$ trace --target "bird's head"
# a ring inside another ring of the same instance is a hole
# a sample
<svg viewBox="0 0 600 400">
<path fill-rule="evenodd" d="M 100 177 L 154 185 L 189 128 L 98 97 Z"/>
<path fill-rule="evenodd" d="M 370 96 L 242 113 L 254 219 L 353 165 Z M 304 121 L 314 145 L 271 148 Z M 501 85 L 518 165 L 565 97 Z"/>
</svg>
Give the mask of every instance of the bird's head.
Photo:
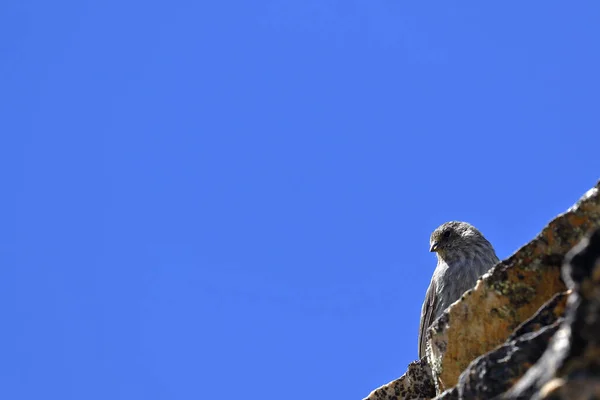
<svg viewBox="0 0 600 400">
<path fill-rule="evenodd" d="M 441 257 L 459 251 L 467 250 L 472 246 L 476 246 L 489 243 L 475 227 L 466 222 L 453 221 L 442 224 L 431 233 L 430 243 L 430 251 L 435 252 Z"/>
</svg>

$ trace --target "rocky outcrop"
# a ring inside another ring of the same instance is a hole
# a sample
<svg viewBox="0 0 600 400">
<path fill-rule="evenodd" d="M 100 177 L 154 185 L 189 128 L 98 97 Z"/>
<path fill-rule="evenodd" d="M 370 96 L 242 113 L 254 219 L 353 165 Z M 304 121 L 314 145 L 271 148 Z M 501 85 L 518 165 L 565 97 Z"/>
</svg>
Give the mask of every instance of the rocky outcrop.
<svg viewBox="0 0 600 400">
<path fill-rule="evenodd" d="M 508 390 L 527 370 L 533 364 L 540 358 L 547 346 L 549 341 L 557 330 L 559 323 L 557 322 L 538 331 L 526 334 L 515 340 L 505 343 L 492 351 L 478 358 L 461 374 L 457 387 L 459 399 L 475 399 L 488 400 Z"/>
<path fill-rule="evenodd" d="M 363 400 L 393 400 L 402 399 L 421 400 L 430 399 L 435 396 L 435 390 L 432 379 L 431 370 L 425 360 L 419 360 L 409 364 L 407 372 L 401 377 L 381 387 L 374 391 L 367 397 Z"/>
<path fill-rule="evenodd" d="M 557 295 L 545 304 L 528 320 L 515 330 L 505 343 L 486 354 L 474 360 L 460 376 L 459 381 L 455 388 L 458 399 L 478 399 L 487 400 L 505 392 L 541 357 L 547 346 L 550 339 L 558 329 L 565 307 L 567 296 L 566 292 Z"/>
<path fill-rule="evenodd" d="M 569 299 L 564 321 L 552 339 L 548 348 L 541 358 L 502 399 L 519 400 L 523 399 L 581 400 L 600 399 L 600 228 L 588 239 L 584 239 L 569 255 L 563 271 L 564 277 L 572 291 Z"/>
<path fill-rule="evenodd" d="M 511 341 L 518 338 L 527 333 L 535 332 L 546 326 L 553 324 L 563 316 L 570 291 L 566 291 L 557 294 L 540 308 L 533 316 L 518 327 L 515 330 L 506 341 Z"/>
<path fill-rule="evenodd" d="M 569 267 L 571 272 L 561 278 L 561 267 L 567 253 L 587 234 L 600 226 L 600 182 L 566 212 L 556 218 L 533 240 L 507 259 L 498 264 L 479 280 L 474 288 L 467 292 L 434 322 L 428 332 L 427 358 L 410 364 L 408 372 L 399 379 L 374 391 L 367 399 L 429 399 L 438 394 L 437 399 L 490 399 L 497 398 L 514 399 L 537 398 L 543 399 L 592 398 L 596 397 L 567 397 L 562 393 L 576 394 L 571 391 L 577 388 L 586 395 L 600 390 L 600 378 L 591 371 L 600 371 L 600 310 L 600 267 Z M 581 289 L 588 288 L 585 297 Z M 570 282 L 568 293 L 565 281 Z M 554 356 L 547 355 L 554 348 Z"/>
</svg>

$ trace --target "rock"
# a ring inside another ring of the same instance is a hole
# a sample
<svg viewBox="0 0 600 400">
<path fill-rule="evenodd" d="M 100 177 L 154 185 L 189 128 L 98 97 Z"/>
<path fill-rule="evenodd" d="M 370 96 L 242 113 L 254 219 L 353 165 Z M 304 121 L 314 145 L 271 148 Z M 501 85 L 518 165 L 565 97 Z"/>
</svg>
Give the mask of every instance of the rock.
<svg viewBox="0 0 600 400">
<path fill-rule="evenodd" d="M 458 385 L 450 391 L 446 391 L 435 399 L 489 399 L 505 392 L 520 378 L 524 375 L 528 368 L 540 358 L 547 346 L 550 339 L 558 328 L 564 312 L 567 296 L 567 291 L 558 294 L 542 306 L 533 316 L 518 327 L 508 339 L 507 342 L 488 353 L 474 360 L 460 376 Z"/>
<path fill-rule="evenodd" d="M 515 330 L 506 341 L 512 341 L 527 333 L 535 332 L 546 326 L 554 324 L 556 321 L 564 315 L 567 299 L 570 291 L 566 291 L 557 294 L 547 302 L 529 319 L 524 322 L 518 327 Z"/>
<path fill-rule="evenodd" d="M 524 375 L 530 366 L 537 362 L 547 347 L 550 339 L 558 329 L 560 321 L 531 333 L 527 333 L 516 339 L 505 343 L 494 350 L 478 358 L 461 374 L 457 388 L 460 399 L 476 399 L 487 400 L 504 393 L 520 378 Z"/>
<path fill-rule="evenodd" d="M 566 287 L 560 275 L 561 264 L 566 253 L 588 232 L 600 224 L 600 206 L 599 183 L 583 196 L 578 203 L 556 218 L 533 240 L 518 250 L 515 254 L 498 264 L 480 279 L 474 288 L 467 292 L 444 313 L 430 328 L 427 355 L 438 394 L 456 385 L 460 375 L 474 359 L 504 343 L 518 326 L 528 319 L 547 301 L 558 293 L 565 291 Z M 532 326 L 523 330 L 535 328 Z"/>
<path fill-rule="evenodd" d="M 424 400 L 433 398 L 436 394 L 432 379 L 431 370 L 426 361 L 422 359 L 409 364 L 407 372 L 401 377 L 375 390 L 363 400 L 396 400 L 405 399 Z"/>
<path fill-rule="evenodd" d="M 527 399 L 580 400 L 600 399 L 600 229 L 598 229 L 569 253 L 563 271 L 563 276 L 572 292 L 569 297 L 564 320 L 542 357 L 534 366 L 530 368 L 520 381 L 501 398 L 508 400 Z"/>
</svg>

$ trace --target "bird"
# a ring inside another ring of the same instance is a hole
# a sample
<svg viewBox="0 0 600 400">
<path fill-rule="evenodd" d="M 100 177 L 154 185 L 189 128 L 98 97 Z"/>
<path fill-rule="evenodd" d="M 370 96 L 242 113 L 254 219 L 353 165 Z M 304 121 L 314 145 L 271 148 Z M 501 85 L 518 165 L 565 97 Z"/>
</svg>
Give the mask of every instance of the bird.
<svg viewBox="0 0 600 400">
<path fill-rule="evenodd" d="M 434 230 L 430 238 L 430 252 L 435 252 L 437 257 L 437 264 L 423 302 L 420 322 L 418 352 L 420 358 L 424 357 L 426 352 L 426 333 L 432 322 L 438 318 L 446 308 L 456 301 L 468 290 L 473 287 L 479 278 L 499 261 L 492 244 L 486 239 L 480 231 L 467 222 L 451 221 L 441 225 Z"/>
</svg>

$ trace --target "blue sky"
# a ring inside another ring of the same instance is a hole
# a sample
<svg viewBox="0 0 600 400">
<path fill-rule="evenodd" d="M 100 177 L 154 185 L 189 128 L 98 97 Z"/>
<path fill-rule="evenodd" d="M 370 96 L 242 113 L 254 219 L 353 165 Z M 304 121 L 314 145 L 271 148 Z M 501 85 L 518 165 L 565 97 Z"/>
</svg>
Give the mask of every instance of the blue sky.
<svg viewBox="0 0 600 400">
<path fill-rule="evenodd" d="M 600 55 L 598 48 L 600 6 L 599 2 L 463 2 L 459 4 L 371 0 L 117 2 L 9 0 L 0 4 L 0 179 L 0 305 L 4 323 L 0 333 L 0 397 L 4 399 L 195 399 L 202 398 L 291 399 L 358 399 L 401 374 L 416 355 L 420 306 L 436 260 L 428 251 L 428 235 L 440 223 L 454 219 L 470 221 L 487 235 L 502 259 L 532 238 L 554 215 L 565 210 L 600 178 Z"/>
</svg>

